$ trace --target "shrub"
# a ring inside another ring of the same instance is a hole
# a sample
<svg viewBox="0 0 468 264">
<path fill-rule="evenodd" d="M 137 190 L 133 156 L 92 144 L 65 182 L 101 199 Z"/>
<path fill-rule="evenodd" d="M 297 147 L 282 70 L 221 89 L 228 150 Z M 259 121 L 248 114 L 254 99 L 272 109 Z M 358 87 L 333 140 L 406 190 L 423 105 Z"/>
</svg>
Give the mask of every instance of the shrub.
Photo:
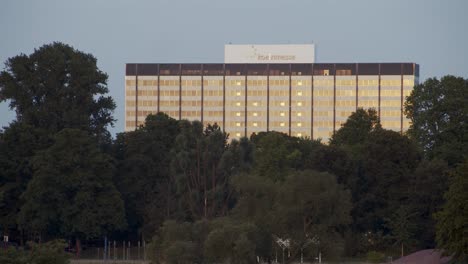
<svg viewBox="0 0 468 264">
<path fill-rule="evenodd" d="M 368 261 L 372 263 L 380 263 L 384 261 L 385 259 L 385 254 L 381 253 L 382 252 L 371 251 L 367 253 L 367 261 Z"/>
</svg>

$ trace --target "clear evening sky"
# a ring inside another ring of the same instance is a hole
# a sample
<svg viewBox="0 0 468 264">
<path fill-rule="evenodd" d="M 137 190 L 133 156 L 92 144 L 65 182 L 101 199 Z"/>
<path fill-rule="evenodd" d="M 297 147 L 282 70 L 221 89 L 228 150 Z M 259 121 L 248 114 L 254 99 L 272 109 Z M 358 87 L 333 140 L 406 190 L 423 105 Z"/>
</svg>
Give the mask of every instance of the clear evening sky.
<svg viewBox="0 0 468 264">
<path fill-rule="evenodd" d="M 124 131 L 124 89 L 125 63 L 138 62 L 204 62 L 223 62 L 224 44 L 293 44 L 316 43 L 316 62 L 414 62 L 420 64 L 420 80 L 450 74 L 468 78 L 468 0 L 394 0 L 390 1 L 376 0 L 326 0 L 319 1 L 307 0 L 245 0 L 239 1 L 209 0 L 150 0 L 146 1 L 112 0 L 105 1 L 87 0 L 83 1 L 55 0 L 27 1 L 23 0 L 0 0 L 0 69 L 4 69 L 4 63 L 8 58 L 22 53 L 29 54 L 44 44 L 58 41 L 66 43 L 77 49 L 94 55 L 98 60 L 98 67 L 109 75 L 108 88 L 117 105 L 114 115 L 118 122 L 110 129 L 113 134 Z M 8 109 L 8 102 L 0 103 L 0 127 L 7 126 L 16 115 Z"/>
</svg>

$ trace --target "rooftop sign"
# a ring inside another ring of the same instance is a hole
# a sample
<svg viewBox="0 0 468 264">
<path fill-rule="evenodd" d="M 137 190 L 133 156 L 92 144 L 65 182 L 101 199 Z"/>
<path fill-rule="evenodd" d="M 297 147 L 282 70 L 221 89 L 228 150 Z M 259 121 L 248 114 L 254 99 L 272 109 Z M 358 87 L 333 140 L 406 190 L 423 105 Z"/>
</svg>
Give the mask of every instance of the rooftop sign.
<svg viewBox="0 0 468 264">
<path fill-rule="evenodd" d="M 297 45 L 293 44 L 277 45 L 230 45 L 225 45 L 225 57 L 224 62 L 227 63 L 314 63 L 315 53 L 314 44 L 309 44 Z"/>
</svg>

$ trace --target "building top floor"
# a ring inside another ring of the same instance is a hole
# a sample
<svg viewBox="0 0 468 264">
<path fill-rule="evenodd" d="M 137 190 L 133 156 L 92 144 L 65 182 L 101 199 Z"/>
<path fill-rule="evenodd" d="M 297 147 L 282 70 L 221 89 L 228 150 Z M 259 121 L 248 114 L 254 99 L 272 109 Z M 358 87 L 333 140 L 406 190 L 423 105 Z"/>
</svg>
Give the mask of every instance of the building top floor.
<svg viewBox="0 0 468 264">
<path fill-rule="evenodd" d="M 194 76 L 246 76 L 279 76 L 283 75 L 287 76 L 291 75 L 295 76 L 300 75 L 328 76 L 377 75 L 411 75 L 419 77 L 419 65 L 415 63 L 304 63 L 292 63 L 290 64 L 282 63 L 188 63 L 126 63 L 126 76 L 165 76 L 191 75 Z"/>
</svg>

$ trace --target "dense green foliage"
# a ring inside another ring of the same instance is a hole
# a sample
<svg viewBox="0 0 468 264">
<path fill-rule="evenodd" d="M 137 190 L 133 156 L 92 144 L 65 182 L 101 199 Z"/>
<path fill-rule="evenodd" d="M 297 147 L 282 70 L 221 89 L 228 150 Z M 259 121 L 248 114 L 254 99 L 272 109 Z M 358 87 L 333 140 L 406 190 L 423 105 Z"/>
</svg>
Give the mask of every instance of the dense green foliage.
<svg viewBox="0 0 468 264">
<path fill-rule="evenodd" d="M 112 141 L 106 128 L 113 123 L 114 100 L 107 96 L 106 77 L 96 66 L 96 58 L 60 43 L 54 43 L 40 48 L 30 55 L 20 55 L 7 60 L 5 70 L 0 73 L 0 100 L 10 100 L 10 105 L 17 113 L 17 119 L 0 132 L 0 232 L 23 245 L 25 240 L 47 241 L 57 238 L 74 240 L 79 248 L 80 241 L 107 237 L 111 239 L 144 240 L 151 243 L 149 256 L 156 263 L 254 263 L 258 259 L 269 261 L 285 252 L 286 262 L 296 261 L 302 256 L 310 262 L 320 254 L 327 259 L 343 256 L 366 256 L 371 260 L 381 260 L 385 255 L 430 248 L 437 246 L 460 259 L 466 258 L 466 184 L 468 168 L 466 164 L 467 142 L 467 80 L 450 76 L 439 79 L 430 79 L 416 87 L 406 103 L 406 113 L 413 123 L 407 135 L 381 128 L 376 109 L 357 109 L 333 136 L 328 145 L 315 140 L 293 137 L 274 131 L 257 133 L 248 138 L 233 140 L 216 124 L 205 127 L 198 121 L 175 120 L 162 113 L 147 116 L 145 123 L 134 131 L 119 134 Z M 23 251 L 10 250 L 1 252 L 1 263 L 30 263 Z M 63 246 L 55 244 L 44 249 L 34 246 L 29 256 L 36 256 L 34 252 L 63 252 Z M 49 264 L 53 260 L 37 260 Z"/>
<path fill-rule="evenodd" d="M 467 160 L 455 170 L 451 176 L 449 189 L 445 195 L 446 202 L 441 211 L 436 214 L 437 224 L 437 242 L 439 247 L 447 250 L 447 254 L 454 254 L 455 258 L 461 261 L 468 261 L 468 179 L 468 160 Z"/>
<path fill-rule="evenodd" d="M 18 121 L 47 131 L 52 134 L 66 128 L 74 128 L 88 131 L 94 135 L 108 134 L 106 127 L 114 121 L 112 113 L 116 105 L 110 96 L 104 96 L 108 91 L 106 84 L 108 76 L 97 68 L 97 60 L 92 55 L 78 51 L 67 45 L 58 42 L 42 46 L 29 56 L 24 54 L 13 57 L 7 60 L 5 70 L 0 73 L 0 100 L 9 100 L 11 109 L 16 111 Z"/>
<path fill-rule="evenodd" d="M 69 260 L 70 256 L 63 250 L 67 244 L 62 240 L 54 240 L 46 243 L 40 244 L 34 243 L 32 242 L 27 245 L 31 248 L 29 252 L 24 251 L 20 249 L 10 248 L 4 250 L 0 250 L 0 263 L 5 264 L 67 264 L 71 262 Z"/>
<path fill-rule="evenodd" d="M 124 207 L 119 193 L 112 182 L 114 171 L 111 157 L 99 151 L 96 141 L 84 131 L 76 129 L 65 129 L 56 134 L 55 141 L 52 146 L 36 155 L 33 160 L 33 177 L 22 197 L 25 201 L 21 209 L 18 219 L 18 223 L 22 229 L 40 233 L 45 233 L 56 236 L 60 235 L 83 239 L 94 238 L 107 234 L 111 231 L 121 229 L 125 226 Z"/>
<path fill-rule="evenodd" d="M 411 137 L 417 141 L 424 150 L 429 159 L 438 158 L 446 161 L 449 165 L 453 166 L 458 163 L 463 162 L 468 152 L 468 125 L 467 121 L 468 115 L 468 80 L 458 77 L 450 76 L 446 76 L 439 80 L 435 78 L 431 78 L 420 84 L 415 86 L 411 94 L 407 99 L 405 105 L 405 111 L 407 116 L 412 122 L 411 126 L 408 132 Z"/>
</svg>

